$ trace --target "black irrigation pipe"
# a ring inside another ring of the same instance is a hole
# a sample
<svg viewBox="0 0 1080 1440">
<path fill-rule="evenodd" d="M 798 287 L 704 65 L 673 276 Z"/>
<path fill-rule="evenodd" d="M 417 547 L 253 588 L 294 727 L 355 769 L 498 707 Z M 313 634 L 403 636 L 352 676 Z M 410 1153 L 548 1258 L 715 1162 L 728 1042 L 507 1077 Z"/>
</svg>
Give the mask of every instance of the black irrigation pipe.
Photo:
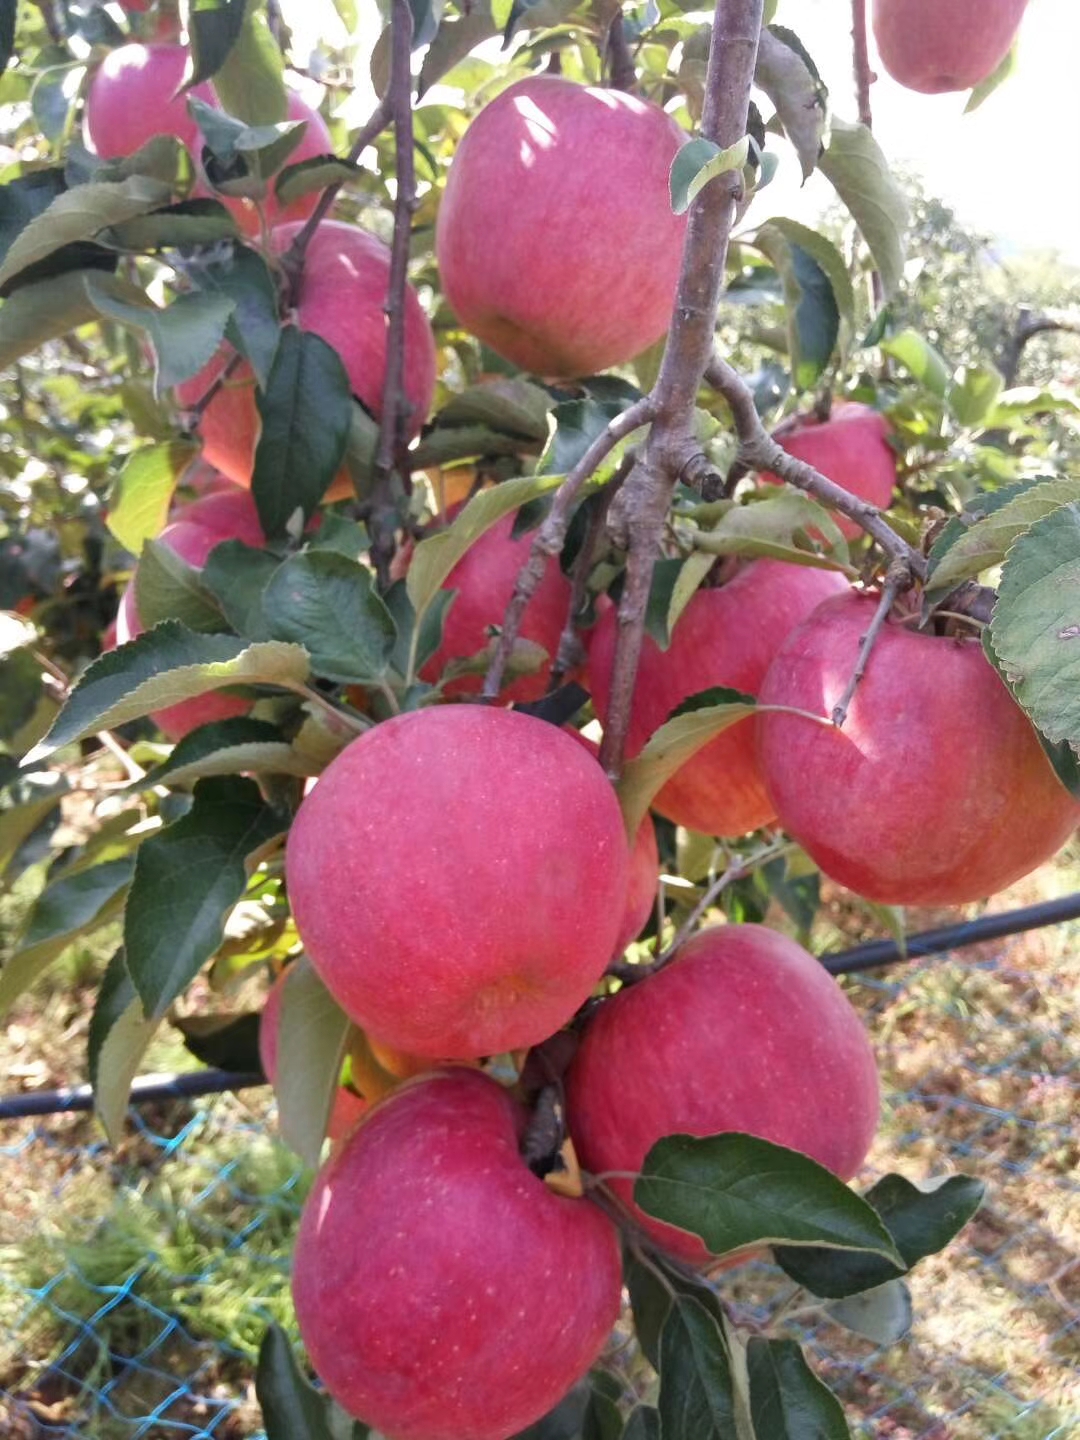
<svg viewBox="0 0 1080 1440">
<path fill-rule="evenodd" d="M 953 950 L 1080 918 L 1080 891 L 1059 899 L 936 928 L 908 936 L 903 944 L 895 940 L 875 941 L 821 957 L 821 962 L 831 974 L 855 973 Z M 131 1087 L 130 1102 L 136 1105 L 242 1090 L 267 1083 L 259 1072 L 235 1073 L 214 1068 L 183 1075 L 137 1077 Z M 89 1085 L 62 1090 L 40 1090 L 0 1099 L 0 1121 L 59 1113 L 93 1110 L 93 1096 Z"/>
</svg>

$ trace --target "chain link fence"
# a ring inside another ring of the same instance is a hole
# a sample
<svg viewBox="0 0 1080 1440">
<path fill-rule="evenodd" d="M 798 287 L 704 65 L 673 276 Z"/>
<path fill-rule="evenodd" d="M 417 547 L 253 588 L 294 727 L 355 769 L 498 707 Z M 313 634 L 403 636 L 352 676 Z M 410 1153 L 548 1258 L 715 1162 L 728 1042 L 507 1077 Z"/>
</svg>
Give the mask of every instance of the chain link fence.
<svg viewBox="0 0 1080 1440">
<path fill-rule="evenodd" d="M 1080 1043 L 1074 1030 L 1080 929 L 1076 924 L 847 980 L 852 1000 L 866 1011 L 881 1057 L 886 1111 L 871 1170 L 899 1169 L 913 1179 L 956 1169 L 979 1175 L 989 1184 L 987 1204 L 950 1250 L 920 1267 L 912 1278 L 916 1317 L 909 1338 L 885 1351 L 812 1314 L 797 1320 L 821 1371 L 848 1408 L 853 1434 L 878 1440 L 1070 1440 L 1080 1437 L 1080 1142 L 1077 1130 Z M 253 1391 L 254 1358 L 265 1326 L 274 1319 L 295 1333 L 287 1282 L 292 1237 L 309 1178 L 276 1137 L 269 1091 L 255 1090 L 140 1106 L 118 1153 L 104 1147 L 89 1115 L 73 1114 L 0 1122 L 0 1435 L 15 1440 L 238 1440 L 263 1434 Z M 725 1276 L 722 1289 L 747 1321 L 763 1318 L 778 1282 L 763 1268 Z"/>
</svg>

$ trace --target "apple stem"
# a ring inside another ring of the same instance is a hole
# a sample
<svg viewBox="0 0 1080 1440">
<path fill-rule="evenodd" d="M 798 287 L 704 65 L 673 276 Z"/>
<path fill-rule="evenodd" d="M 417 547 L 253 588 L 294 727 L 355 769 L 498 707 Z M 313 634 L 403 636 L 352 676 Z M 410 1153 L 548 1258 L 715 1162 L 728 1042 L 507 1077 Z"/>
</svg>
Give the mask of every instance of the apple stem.
<svg viewBox="0 0 1080 1440">
<path fill-rule="evenodd" d="M 715 354 L 710 361 L 706 374 L 707 381 L 728 402 L 740 443 L 739 458 L 749 469 L 769 471 L 854 521 L 875 540 L 891 561 L 902 562 L 912 583 L 926 576 L 926 559 L 891 527 L 878 508 L 844 490 L 807 463 L 788 454 L 767 432 L 757 413 L 751 392 L 736 371 Z"/>
<path fill-rule="evenodd" d="M 486 701 L 498 696 L 507 663 L 518 635 L 524 611 L 543 577 L 550 558 L 559 554 L 564 544 L 573 506 L 585 484 L 616 445 L 650 420 L 655 412 L 652 396 L 645 396 L 615 417 L 592 442 L 555 494 L 549 514 L 541 525 L 533 542 L 529 557 L 518 576 L 513 594 L 505 612 L 501 631 L 485 679 L 482 694 Z"/>
<path fill-rule="evenodd" d="M 894 561 L 887 571 L 878 605 L 871 623 L 862 639 L 854 670 L 837 705 L 833 708 L 831 717 L 833 725 L 839 728 L 845 723 L 850 705 L 859 684 L 865 674 L 873 648 L 880 633 L 899 594 L 911 586 L 912 580 L 910 573 L 903 563 Z"/>
</svg>

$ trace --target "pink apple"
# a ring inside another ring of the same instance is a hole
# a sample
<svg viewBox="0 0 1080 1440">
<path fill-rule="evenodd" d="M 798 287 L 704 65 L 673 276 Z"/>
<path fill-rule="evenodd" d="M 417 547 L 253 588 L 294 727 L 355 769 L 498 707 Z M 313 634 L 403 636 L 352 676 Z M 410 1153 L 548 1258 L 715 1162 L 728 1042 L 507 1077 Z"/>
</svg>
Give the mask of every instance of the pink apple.
<svg viewBox="0 0 1080 1440">
<path fill-rule="evenodd" d="M 187 94 L 176 93 L 184 82 L 188 51 L 179 44 L 128 44 L 108 52 L 92 76 L 85 103 L 84 122 L 88 146 L 104 159 L 130 155 L 156 135 L 174 135 L 197 157 L 201 143 L 198 128 L 187 109 Z M 216 102 L 210 85 L 202 84 L 190 92 L 209 105 Z"/>
<path fill-rule="evenodd" d="M 558 1196 L 528 1169 L 518 1150 L 526 1114 L 495 1082 L 475 1071 L 456 1070 L 412 1080 L 381 1103 L 339 1146 L 319 1174 L 303 1212 L 293 1259 L 293 1293 L 302 1341 L 329 1393 L 348 1413 L 398 1440 L 505 1440 L 552 1409 L 595 1362 L 619 1314 L 622 1273 L 616 1229 L 591 1201 Z"/>
<path fill-rule="evenodd" d="M 892 77 L 907 88 L 929 94 L 970 89 L 991 75 L 1008 53 L 1025 12 L 1028 0 L 874 0 L 873 29 L 881 62 Z"/>
<path fill-rule="evenodd" d="M 283 969 L 268 993 L 262 1013 L 259 1031 L 259 1054 L 264 1074 L 273 1087 L 277 1082 L 281 1011 L 288 971 Z M 327 1137 L 332 1141 L 338 1140 L 354 1126 L 369 1107 L 367 1101 L 346 1086 L 338 1086 L 327 1127 Z"/>
<path fill-rule="evenodd" d="M 621 814 L 610 784 L 594 761 L 559 728 L 515 711 L 452 704 L 406 713 L 374 727 L 334 758 L 300 808 L 287 840 L 286 880 L 296 925 L 309 957 L 338 1003 L 375 1041 L 414 1055 L 456 1059 L 474 1058 L 536 1044 L 565 1024 L 593 990 L 612 954 L 625 910 L 629 860 Z"/>
<path fill-rule="evenodd" d="M 388 291 L 390 252 L 377 238 L 353 225 L 324 220 L 307 249 L 295 318 L 299 328 L 316 333 L 338 351 L 355 395 L 377 418 L 381 410 L 386 361 L 386 317 L 383 309 Z M 238 484 L 249 486 L 260 424 L 256 406 L 254 376 L 246 363 L 237 368 L 203 413 L 200 426 L 205 458 Z M 406 287 L 405 389 L 412 408 L 408 433 L 416 435 L 426 419 L 434 393 L 436 366 L 434 335 L 414 289 Z M 191 406 L 201 399 L 233 355 L 227 346 L 200 373 L 176 388 L 181 405 Z M 278 227 L 271 235 L 271 246 L 278 255 L 288 249 L 301 226 L 296 222 Z M 353 492 L 349 478 L 344 469 L 331 490 L 331 497 Z"/>
<path fill-rule="evenodd" d="M 985 657 L 979 639 L 939 637 L 890 621 L 878 638 L 842 729 L 819 726 L 795 716 L 768 713 L 757 717 L 760 766 L 779 821 L 831 878 L 873 901 L 889 904 L 953 905 L 985 898 L 1021 878 L 1057 852 L 1080 822 L 1080 807 L 1057 780 L 1034 730 Z M 761 686 L 761 703 L 793 706 L 828 718 L 846 689 L 878 598 L 853 592 L 825 603 L 786 639 Z"/>
<path fill-rule="evenodd" d="M 761 926 L 732 924 L 709 928 L 697 934 L 665 969 L 604 1001 L 588 1024 L 567 1078 L 568 1120 L 579 1160 L 594 1175 L 620 1171 L 607 1182 L 660 1247 L 694 1265 L 710 1258 L 701 1239 L 645 1215 L 632 1204 L 633 1183 L 620 1175 L 639 1171 L 652 1144 L 672 1132 L 702 1136 L 737 1130 L 804 1152 L 846 1180 L 859 1171 L 878 1123 L 879 1099 L 874 1055 L 860 1019 L 833 978 L 808 952 L 778 933 Z"/>
<path fill-rule="evenodd" d="M 442 588 L 457 592 L 446 617 L 441 644 L 420 672 L 427 681 L 437 680 L 449 662 L 474 656 L 490 645 L 492 627 L 500 627 L 520 571 L 528 560 L 534 533 L 512 539 L 514 514 L 504 517 L 475 543 L 453 569 Z M 519 636 L 545 649 L 550 659 L 537 674 L 523 676 L 503 687 L 502 700 L 519 703 L 537 700 L 544 695 L 570 605 L 571 587 L 555 558 L 549 560 L 545 574 L 525 613 Z M 480 693 L 484 678 L 482 674 L 463 676 L 447 684 L 442 693 L 451 696 Z"/>
<path fill-rule="evenodd" d="M 677 622 L 667 652 L 646 636 L 632 705 L 627 753 L 632 758 L 684 700 L 713 687 L 729 687 L 755 696 L 774 655 L 787 634 L 823 600 L 850 587 L 838 573 L 768 560 L 757 560 L 740 569 L 723 587 L 698 590 Z M 652 808 L 674 822 L 706 834 L 736 836 L 770 822 L 775 814 L 755 758 L 753 725 L 746 720 L 713 739 L 662 788 Z M 610 696 L 610 679 L 618 628 L 615 608 L 605 608 L 594 630 L 589 647 L 588 678 L 600 720 L 606 720 Z"/>
<path fill-rule="evenodd" d="M 464 327 L 519 367 L 548 377 L 580 377 L 627 362 L 663 335 L 669 325 L 680 266 L 685 220 L 672 214 L 668 176 L 675 154 L 688 137 L 660 107 L 621 91 L 586 86 L 552 75 L 524 78 L 504 90 L 479 113 L 456 149 L 438 216 L 436 251 L 446 297 Z"/>
<path fill-rule="evenodd" d="M 871 407 L 857 402 L 843 402 L 833 406 L 829 420 L 822 422 L 809 415 L 800 417 L 794 426 L 775 436 L 786 452 L 810 465 L 849 493 L 882 509 L 890 505 L 897 478 L 897 456 L 888 441 L 890 426 L 885 417 Z M 839 514 L 833 514 L 839 528 L 849 540 L 864 533 L 856 523 Z M 769 484 L 781 484 L 779 478 L 770 472 L 761 472 L 760 479 Z"/>
</svg>

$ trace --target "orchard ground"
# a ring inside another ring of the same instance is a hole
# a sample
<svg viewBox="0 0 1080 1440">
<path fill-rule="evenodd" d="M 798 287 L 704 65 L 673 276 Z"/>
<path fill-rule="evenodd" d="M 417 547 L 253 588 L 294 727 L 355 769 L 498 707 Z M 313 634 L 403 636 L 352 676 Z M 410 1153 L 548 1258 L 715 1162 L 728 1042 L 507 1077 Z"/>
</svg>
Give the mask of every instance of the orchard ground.
<svg viewBox="0 0 1080 1440">
<path fill-rule="evenodd" d="M 809 1337 L 823 1375 L 844 1398 L 858 1435 L 884 1440 L 1064 1440 L 1080 1422 L 1080 1210 L 1076 1175 L 1080 1154 L 1068 1128 L 1080 1097 L 1080 1038 L 1069 1032 L 1080 979 L 1080 923 L 1042 930 L 848 982 L 849 995 L 868 1018 L 882 1066 L 885 1118 L 870 1164 L 919 1176 L 958 1168 L 988 1181 L 988 1202 L 957 1243 L 914 1274 L 915 1327 L 908 1340 L 884 1352 L 827 1323 Z M 262 1433 L 252 1386 L 255 1354 L 267 1321 L 278 1320 L 294 1333 L 286 1260 L 308 1177 L 275 1137 L 269 1091 L 253 1090 L 192 1105 L 178 1102 L 142 1110 L 120 1151 L 110 1155 L 86 1115 L 0 1123 L 4 1210 L 0 1223 L 0 1432 L 14 1440 L 76 1434 L 85 1440 L 178 1440 L 179 1436 L 234 1440 Z M 0 1046 L 6 1091 L 72 1084 L 71 1056 L 83 1054 L 93 990 L 114 938 L 104 932 L 95 946 L 77 945 L 18 1006 Z M 992 901 L 995 912 L 1080 889 L 1080 845 L 1075 840 L 1058 860 Z M 822 908 L 813 936 L 814 950 L 841 948 L 877 933 L 863 909 L 832 896 Z M 752 1317 L 779 1289 L 769 1275 L 747 1270 L 727 1276 L 723 1294 Z M 39 878 L 29 870 L 0 906 L 0 950 L 14 935 Z M 147 1072 L 194 1067 L 176 1031 L 165 1028 L 145 1060 Z M 634 1383 L 647 1384 L 648 1372 L 629 1347 L 616 1356 Z M 955 912 L 909 911 L 911 930 L 957 918 Z M 181 1004 L 185 1014 L 206 1008 L 200 980 Z"/>
</svg>

